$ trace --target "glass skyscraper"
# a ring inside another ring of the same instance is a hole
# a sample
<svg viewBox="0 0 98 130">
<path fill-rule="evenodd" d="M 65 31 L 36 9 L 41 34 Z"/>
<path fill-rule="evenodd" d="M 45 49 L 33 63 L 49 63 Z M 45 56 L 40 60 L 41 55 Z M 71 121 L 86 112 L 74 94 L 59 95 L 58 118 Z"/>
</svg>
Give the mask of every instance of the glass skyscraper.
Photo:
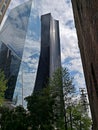
<svg viewBox="0 0 98 130">
<path fill-rule="evenodd" d="M 23 100 L 24 98 L 32 93 L 34 89 L 36 90 L 42 88 L 44 83 L 46 82 L 45 76 L 47 78 L 49 78 L 56 69 L 56 68 L 61 66 L 60 51 L 59 27 L 58 21 L 53 19 L 50 13 L 41 16 L 40 7 L 40 2 L 39 0 L 39 4 L 31 0 L 29 0 L 29 1 L 22 4 L 22 5 L 15 7 L 17 8 L 12 9 L 0 33 L 0 67 L 5 73 L 6 77 L 8 80 L 8 88 L 4 96 L 8 99 L 13 100 L 19 104 L 25 105 L 25 103 Z M 39 77 L 41 73 L 41 80 Z M 38 85 L 40 82 L 40 86 Z"/>
<path fill-rule="evenodd" d="M 29 18 L 31 9 L 31 1 L 27 2 L 29 3 L 23 3 L 25 4 L 21 5 L 14 9 L 12 9 L 2 29 L 0 33 L 0 66 L 1 69 L 4 70 L 6 77 L 8 80 L 8 88 L 5 94 L 5 97 L 8 99 L 12 100 L 13 95 L 15 87 L 18 74 L 20 66 L 20 65 L 22 58 L 26 36 L 28 25 Z M 24 10 L 21 9 L 24 8 Z"/>
<path fill-rule="evenodd" d="M 58 69 L 56 68 L 60 68 L 61 66 L 60 48 L 60 44 L 59 31 L 59 23 L 58 21 L 53 19 L 50 13 L 48 14 L 42 15 L 41 18 L 41 50 L 39 59 L 39 63 L 37 73 L 35 85 L 34 90 L 38 90 L 44 88 L 47 83 L 50 77 L 52 77 L 53 73 Z"/>
</svg>

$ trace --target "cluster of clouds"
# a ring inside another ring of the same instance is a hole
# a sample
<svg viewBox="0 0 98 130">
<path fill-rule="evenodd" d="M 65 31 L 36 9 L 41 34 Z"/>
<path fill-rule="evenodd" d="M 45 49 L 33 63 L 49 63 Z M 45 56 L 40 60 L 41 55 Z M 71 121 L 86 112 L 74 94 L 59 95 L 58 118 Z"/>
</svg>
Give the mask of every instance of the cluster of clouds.
<svg viewBox="0 0 98 130">
<path fill-rule="evenodd" d="M 53 1 L 47 0 L 36 0 L 34 4 L 38 9 L 40 15 L 48 13 L 51 13 L 54 19 L 55 19 L 59 20 L 60 32 L 60 36 L 61 50 L 61 54 L 62 66 L 68 68 L 71 75 L 72 76 L 74 77 L 74 83 L 77 89 L 78 92 L 79 90 L 79 88 L 85 87 L 85 82 L 83 72 L 82 65 L 81 61 L 80 54 L 78 46 L 78 43 L 74 21 L 72 9 L 71 0 L 51 0 Z M 4 22 L 11 9 L 23 3 L 29 1 L 27 0 L 12 0 L 9 7 L 4 20 Z M 28 57 L 23 59 L 30 61 L 30 58 L 25 53 L 25 58 L 26 56 Z"/>
</svg>

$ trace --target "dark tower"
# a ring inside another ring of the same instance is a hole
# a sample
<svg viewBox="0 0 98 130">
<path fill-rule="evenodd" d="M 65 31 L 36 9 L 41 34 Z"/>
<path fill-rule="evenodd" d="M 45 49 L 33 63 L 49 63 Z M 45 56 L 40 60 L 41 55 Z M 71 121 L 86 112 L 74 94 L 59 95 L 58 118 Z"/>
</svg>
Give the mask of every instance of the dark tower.
<svg viewBox="0 0 98 130">
<path fill-rule="evenodd" d="M 85 77 L 88 94 L 90 103 L 91 110 L 93 122 L 93 130 L 98 130 L 98 1 L 96 0 L 72 0 L 73 10 L 74 14 L 75 22 L 78 38 L 78 42 L 80 50 L 83 66 Z"/>
<path fill-rule="evenodd" d="M 50 13 L 49 14 L 43 15 L 41 17 L 41 51 L 40 55 L 38 68 L 37 75 L 35 83 L 34 91 L 35 89 L 35 91 L 41 89 L 46 86 L 48 80 L 56 70 L 56 69 L 61 67 L 61 63 L 60 50 L 60 46 L 59 29 L 59 23 L 58 21 L 53 19 Z"/>
</svg>

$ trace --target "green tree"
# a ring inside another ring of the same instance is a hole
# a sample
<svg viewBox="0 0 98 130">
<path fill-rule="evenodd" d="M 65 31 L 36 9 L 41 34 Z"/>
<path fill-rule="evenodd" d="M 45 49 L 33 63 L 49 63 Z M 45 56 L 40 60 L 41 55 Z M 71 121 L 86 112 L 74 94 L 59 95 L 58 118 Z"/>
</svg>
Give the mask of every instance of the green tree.
<svg viewBox="0 0 98 130">
<path fill-rule="evenodd" d="M 0 106 L 1 106 L 4 100 L 4 94 L 7 87 L 6 88 L 7 81 L 5 77 L 4 72 L 0 70 Z"/>
<path fill-rule="evenodd" d="M 63 91 L 64 95 L 65 109 L 65 130 L 89 130 L 91 126 L 92 122 L 91 124 L 91 120 L 86 111 L 85 114 L 83 110 L 84 110 L 83 104 L 80 103 L 79 98 L 78 100 L 78 104 L 77 101 L 73 98 L 76 97 L 76 91 L 75 87 L 73 83 L 73 77 L 71 77 L 69 72 L 67 68 L 66 68 L 62 70 L 63 74 L 62 72 L 63 76 Z"/>
<path fill-rule="evenodd" d="M 75 105 L 72 105 L 71 107 L 71 105 L 67 107 L 66 111 L 67 113 L 67 121 L 68 125 L 66 126 L 68 126 L 68 130 L 90 130 L 92 122 L 91 123 L 91 118 L 89 117 L 87 113 L 83 113 L 83 106 L 79 103 Z"/>
<path fill-rule="evenodd" d="M 75 93 L 75 88 L 73 84 L 73 80 L 68 71 L 65 67 L 65 69 L 58 68 L 54 73 L 51 79 L 49 79 L 49 84 L 42 90 L 38 91 L 34 93 L 30 96 L 26 98 L 27 102 L 27 107 L 30 113 L 31 122 L 32 126 L 31 125 L 32 129 L 37 130 L 39 129 L 42 130 L 46 129 L 47 126 L 47 130 L 51 128 L 51 130 L 55 128 L 59 129 L 57 130 L 62 130 L 66 129 L 67 130 L 67 126 L 66 111 L 65 107 L 68 106 L 70 98 L 72 98 L 74 91 Z M 64 119 L 65 117 L 65 121 Z"/>
<path fill-rule="evenodd" d="M 30 96 L 26 98 L 27 102 L 27 107 L 30 113 L 30 118 L 32 130 L 54 130 L 54 128 L 57 128 L 59 130 L 63 130 L 64 128 L 64 103 L 63 96 L 62 79 L 62 73 L 61 69 L 58 69 L 53 75 L 51 79 L 49 79 L 49 84 L 42 90 L 38 90 L 40 91 L 35 92 Z"/>
<path fill-rule="evenodd" d="M 51 130 L 55 127 L 60 130 L 64 130 L 65 129 L 67 130 L 67 125 L 66 114 L 65 105 L 68 106 L 69 100 L 72 96 L 75 91 L 75 88 L 73 84 L 73 79 L 71 78 L 69 73 L 67 69 L 62 69 L 60 68 L 56 70 L 51 79 L 49 79 L 49 84 L 42 90 L 38 91 L 34 93 L 30 96 L 26 98 L 27 102 L 27 107 L 30 112 L 30 116 L 32 123 L 31 121 L 32 126 L 31 127 L 36 130 L 40 128 L 40 129 L 44 130 L 45 128 L 43 127 L 47 127 L 47 129 L 48 130 L 48 127 L 50 128 L 51 126 Z M 65 121 L 64 119 L 65 116 Z M 47 125 L 45 124 L 48 124 L 48 126 Z"/>
<path fill-rule="evenodd" d="M 40 91 L 38 91 L 34 93 L 30 96 L 26 98 L 27 102 L 28 102 L 27 107 L 30 113 L 28 119 L 29 117 L 29 125 L 32 129 L 33 130 L 50 130 L 50 129 L 52 130 L 53 128 L 52 124 L 53 120 L 53 107 L 54 101 L 50 96 L 50 92 L 48 91 L 51 91 L 47 88 L 44 89 Z"/>
<path fill-rule="evenodd" d="M 0 122 L 1 126 L 1 130 L 27 130 L 28 128 L 28 123 L 26 110 L 22 107 L 20 106 L 19 106 L 14 109 L 10 110 L 10 109 L 6 107 L 2 107 L 0 108 L 1 118 Z"/>
<path fill-rule="evenodd" d="M 73 79 L 70 75 L 67 69 L 66 68 L 62 70 L 61 69 L 57 69 L 55 73 L 53 75 L 51 79 L 49 79 L 49 83 L 46 87 L 41 90 L 35 92 L 30 96 L 26 98 L 28 111 L 27 109 L 27 112 L 23 107 L 19 106 L 12 110 L 10 110 L 6 108 L 2 108 L 0 109 L 0 113 L 2 113 L 1 120 L 1 126 L 2 130 L 19 130 L 17 129 L 28 130 L 29 128 L 32 130 L 55 130 L 53 129 L 57 128 L 57 130 L 89 130 L 91 123 L 91 121 L 87 114 L 82 112 L 83 108 L 83 106 L 79 103 L 75 104 L 73 100 L 73 96 L 75 92 L 75 87 L 73 84 Z M 64 117 L 65 115 L 65 119 L 64 121 Z"/>
<path fill-rule="evenodd" d="M 73 77 L 71 77 L 69 72 L 67 68 L 64 68 L 62 71 L 63 77 L 62 75 L 63 79 L 63 90 L 64 98 L 65 112 L 64 110 L 65 116 L 65 130 L 68 130 L 68 124 L 67 113 L 67 109 L 68 107 L 71 103 L 71 101 L 74 95 L 76 90 L 74 85 L 73 82 Z M 71 124 L 71 119 L 70 121 L 70 126 Z"/>
</svg>

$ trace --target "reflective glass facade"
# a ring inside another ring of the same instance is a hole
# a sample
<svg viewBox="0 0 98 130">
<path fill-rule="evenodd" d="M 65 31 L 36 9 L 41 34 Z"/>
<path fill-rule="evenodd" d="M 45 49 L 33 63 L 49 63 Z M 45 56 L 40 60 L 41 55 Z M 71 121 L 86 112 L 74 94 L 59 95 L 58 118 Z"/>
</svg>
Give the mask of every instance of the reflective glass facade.
<svg viewBox="0 0 98 130">
<path fill-rule="evenodd" d="M 37 1 L 37 5 L 35 1 L 29 0 L 29 1 L 11 10 L 7 19 L 0 33 L 0 59 L 7 59 L 5 60 L 0 60 L 0 68 L 2 68 L 5 72 L 5 73 L 9 80 L 8 85 L 8 89 L 6 92 L 6 98 L 14 101 L 14 103 L 25 105 L 24 98 L 32 93 L 35 88 L 35 90 L 39 89 L 38 84 L 40 82 L 40 87 L 41 88 L 42 88 L 42 84 L 46 82 L 46 78 L 45 80 L 42 76 L 45 72 L 46 73 L 45 77 L 49 78 L 55 70 L 55 69 L 61 65 L 60 58 L 60 53 L 59 28 L 58 21 L 52 19 L 51 14 L 43 15 L 41 17 L 41 9 L 40 11 L 41 5 L 39 0 Z M 39 77 L 41 73 L 41 78 L 40 80 Z M 5 66 L 3 66 L 3 65 L 5 61 Z M 8 71 L 4 70 L 7 69 Z M 39 80 L 44 81 L 42 82 Z M 6 58 L 1 58 L 4 57 Z M 42 61 L 44 60 L 45 62 Z"/>
<path fill-rule="evenodd" d="M 17 78 L 19 71 L 20 66 L 22 59 L 22 58 L 24 47 L 28 25 L 31 9 L 31 1 L 28 2 L 23 4 L 11 10 L 7 19 L 0 33 L 0 69 L 4 70 L 6 76 L 8 80 L 8 88 L 5 95 L 5 98 L 12 100 L 16 83 Z"/>
<path fill-rule="evenodd" d="M 38 7 L 34 1 L 32 1 L 32 3 L 30 15 L 29 19 L 27 32 L 26 35 L 24 50 L 21 64 L 19 74 L 17 80 L 16 88 L 15 91 L 13 99 L 14 99 L 15 101 L 18 96 L 18 100 L 17 104 L 21 104 L 25 105 L 25 103 L 23 99 L 27 96 L 31 94 L 33 92 L 36 76 L 39 59 L 40 51 L 40 47 L 41 31 L 41 22 L 40 18 L 39 11 Z"/>
<path fill-rule="evenodd" d="M 58 21 L 53 19 L 50 13 L 49 14 L 43 15 L 41 17 L 41 50 L 40 55 L 38 68 L 37 73 L 36 79 L 35 86 L 34 90 L 38 90 L 43 88 L 44 86 L 45 88 L 48 81 L 49 78 L 53 76 L 52 75 L 56 70 L 56 69 L 61 67 L 61 62 L 60 51 L 60 47 L 59 30 L 59 23 Z"/>
</svg>

